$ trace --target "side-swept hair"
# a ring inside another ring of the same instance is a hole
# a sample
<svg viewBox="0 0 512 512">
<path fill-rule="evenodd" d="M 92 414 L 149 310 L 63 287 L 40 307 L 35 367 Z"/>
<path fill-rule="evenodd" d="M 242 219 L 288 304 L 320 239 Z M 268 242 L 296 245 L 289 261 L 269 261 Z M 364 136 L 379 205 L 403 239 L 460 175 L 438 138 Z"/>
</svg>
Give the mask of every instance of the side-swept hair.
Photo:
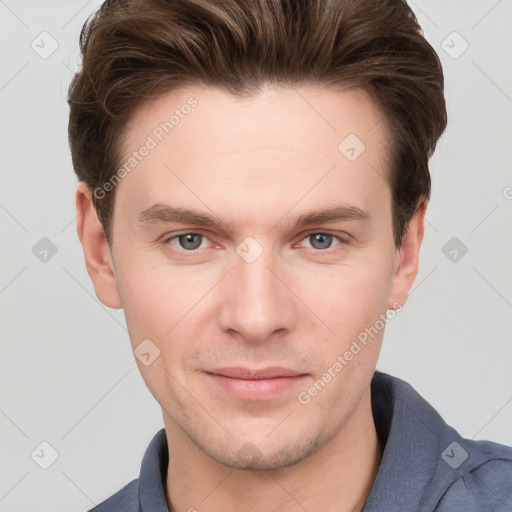
<svg viewBox="0 0 512 512">
<path fill-rule="evenodd" d="M 428 162 L 447 123 L 443 73 L 438 55 L 424 37 L 416 18 L 404 0 L 108 0 L 84 24 L 80 37 L 82 63 L 69 88 L 69 139 L 73 164 L 77 177 L 93 190 L 107 182 L 116 172 L 121 162 L 121 145 L 129 117 L 141 103 L 189 85 L 217 86 L 236 96 L 245 97 L 258 92 L 265 83 L 288 86 L 303 84 L 346 90 L 359 89 L 367 92 L 384 114 L 389 140 L 388 152 L 390 165 L 388 179 L 392 193 L 392 214 L 395 246 L 400 246 L 403 234 L 409 220 L 422 203 L 429 200 L 431 184 Z M 108 241 L 112 244 L 112 217 L 115 195 L 115 188 L 100 199 L 93 195 L 94 205 Z"/>
</svg>

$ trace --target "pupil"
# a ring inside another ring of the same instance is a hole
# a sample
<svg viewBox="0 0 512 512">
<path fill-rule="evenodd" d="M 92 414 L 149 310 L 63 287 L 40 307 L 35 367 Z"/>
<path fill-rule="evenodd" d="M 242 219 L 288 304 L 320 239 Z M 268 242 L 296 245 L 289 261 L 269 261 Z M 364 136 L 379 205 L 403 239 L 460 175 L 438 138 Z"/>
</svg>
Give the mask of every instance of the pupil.
<svg viewBox="0 0 512 512">
<path fill-rule="evenodd" d="M 201 242 L 200 239 L 200 235 L 196 234 L 188 234 L 184 235 L 181 235 L 180 240 L 181 246 L 187 249 L 195 249 L 199 247 Z M 196 241 L 194 244 L 194 237 L 196 237 Z M 197 239 L 199 239 L 198 243 Z"/>
<path fill-rule="evenodd" d="M 312 235 L 313 237 L 314 243 L 312 243 L 313 247 L 317 248 L 318 249 L 324 249 L 329 247 L 331 241 L 332 235 L 319 233 L 319 234 Z M 316 246 L 317 242 L 319 242 L 320 247 Z"/>
<path fill-rule="evenodd" d="M 313 240 L 312 246 L 319 249 L 324 249 L 329 247 L 332 237 L 332 235 L 320 233 L 311 235 Z M 195 249 L 200 246 L 200 235 L 196 234 L 187 234 L 181 236 L 180 242 L 185 241 L 182 244 L 183 247 L 189 249 Z M 194 238 L 196 238 L 196 242 L 194 244 Z"/>
</svg>

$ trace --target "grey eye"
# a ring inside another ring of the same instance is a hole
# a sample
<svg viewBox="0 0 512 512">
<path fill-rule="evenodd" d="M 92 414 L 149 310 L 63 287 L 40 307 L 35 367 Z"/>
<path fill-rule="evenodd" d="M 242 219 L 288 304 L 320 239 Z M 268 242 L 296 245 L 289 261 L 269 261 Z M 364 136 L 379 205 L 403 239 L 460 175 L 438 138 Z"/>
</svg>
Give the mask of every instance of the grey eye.
<svg viewBox="0 0 512 512">
<path fill-rule="evenodd" d="M 332 243 L 333 235 L 328 234 L 324 233 L 316 233 L 309 236 L 310 244 L 316 249 L 326 249 L 330 247 Z"/>
<path fill-rule="evenodd" d="M 177 237 L 180 245 L 183 249 L 194 250 L 200 247 L 202 241 L 203 235 L 192 233 L 186 233 L 188 234 L 183 234 Z"/>
</svg>

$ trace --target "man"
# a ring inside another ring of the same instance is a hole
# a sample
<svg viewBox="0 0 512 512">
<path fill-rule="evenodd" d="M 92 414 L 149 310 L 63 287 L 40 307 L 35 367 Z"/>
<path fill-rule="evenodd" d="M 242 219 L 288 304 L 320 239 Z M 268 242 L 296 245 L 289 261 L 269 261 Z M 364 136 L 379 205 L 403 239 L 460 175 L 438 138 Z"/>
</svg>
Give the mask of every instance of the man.
<svg viewBox="0 0 512 512">
<path fill-rule="evenodd" d="M 74 167 L 80 181 L 76 196 L 78 233 L 96 294 L 106 306 L 124 309 L 132 346 L 144 381 L 162 408 L 165 428 L 156 434 L 143 459 L 140 476 L 93 510 L 97 512 L 130 511 L 409 511 L 512 510 L 512 449 L 495 443 L 462 439 L 406 382 L 375 370 L 386 323 L 401 311 L 416 275 L 430 185 L 428 161 L 446 125 L 442 70 L 437 55 L 424 38 L 412 12 L 402 0 L 247 0 L 129 1 L 107 1 L 82 30 L 83 68 L 71 83 L 69 135 Z"/>
</svg>

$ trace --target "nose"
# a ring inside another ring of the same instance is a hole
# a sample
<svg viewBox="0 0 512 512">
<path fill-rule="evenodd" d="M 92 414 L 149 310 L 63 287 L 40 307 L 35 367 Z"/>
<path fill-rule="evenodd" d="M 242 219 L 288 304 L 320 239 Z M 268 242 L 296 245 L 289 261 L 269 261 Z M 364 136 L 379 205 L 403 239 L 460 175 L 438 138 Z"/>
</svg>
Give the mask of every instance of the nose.
<svg viewBox="0 0 512 512">
<path fill-rule="evenodd" d="M 223 284 L 225 288 L 225 293 L 219 319 L 220 327 L 224 330 L 238 333 L 245 341 L 253 343 L 262 343 L 275 333 L 283 333 L 292 329 L 297 320 L 297 301 L 293 292 L 289 289 L 291 277 L 285 270 L 269 257 L 265 257 L 265 252 L 250 264 L 240 257 L 235 258 L 234 267 Z"/>
</svg>

